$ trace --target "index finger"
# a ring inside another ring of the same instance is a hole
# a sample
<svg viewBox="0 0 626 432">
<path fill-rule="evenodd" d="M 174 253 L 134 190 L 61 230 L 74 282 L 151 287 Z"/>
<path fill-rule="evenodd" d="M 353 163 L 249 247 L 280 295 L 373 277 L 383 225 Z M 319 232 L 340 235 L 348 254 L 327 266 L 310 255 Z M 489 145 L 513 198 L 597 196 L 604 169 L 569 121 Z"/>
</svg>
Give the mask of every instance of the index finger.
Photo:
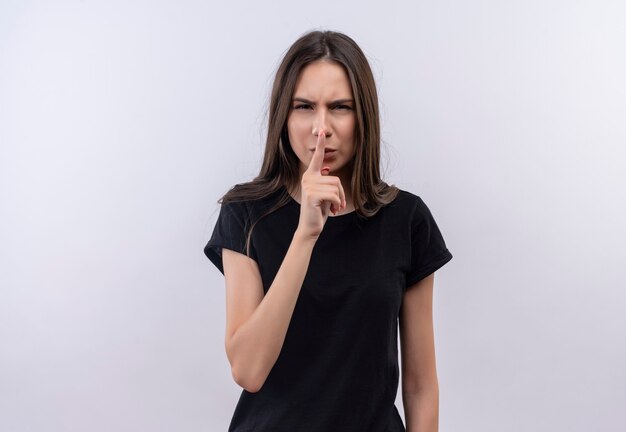
<svg viewBox="0 0 626 432">
<path fill-rule="evenodd" d="M 325 131 L 320 130 L 318 134 L 318 138 L 315 150 L 313 154 L 307 170 L 317 173 L 320 173 L 323 163 L 324 158 L 325 138 Z"/>
</svg>

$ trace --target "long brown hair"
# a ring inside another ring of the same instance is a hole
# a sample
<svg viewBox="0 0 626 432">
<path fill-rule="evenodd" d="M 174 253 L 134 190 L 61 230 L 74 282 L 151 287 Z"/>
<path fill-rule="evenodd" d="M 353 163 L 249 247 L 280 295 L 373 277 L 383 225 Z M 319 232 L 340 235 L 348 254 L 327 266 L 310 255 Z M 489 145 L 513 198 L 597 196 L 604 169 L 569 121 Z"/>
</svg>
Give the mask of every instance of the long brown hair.
<svg viewBox="0 0 626 432">
<path fill-rule="evenodd" d="M 319 60 L 332 61 L 342 66 L 348 75 L 354 98 L 356 111 L 355 144 L 351 189 L 355 210 L 360 217 L 367 218 L 374 216 L 381 208 L 394 200 L 400 190 L 396 186 L 385 183 L 380 177 L 380 126 L 378 96 L 372 71 L 363 52 L 353 39 L 342 33 L 331 31 L 312 31 L 303 35 L 291 45 L 282 59 L 275 76 L 270 99 L 268 129 L 263 161 L 259 175 L 251 181 L 235 185 L 217 201 L 222 204 L 235 201 L 255 200 L 271 195 L 284 186 L 289 190 L 295 189 L 301 180 L 299 170 L 299 160 L 292 148 L 288 138 L 287 121 L 291 108 L 296 82 L 302 69 L 310 63 Z M 274 206 L 259 218 L 266 216 L 289 202 L 290 196 L 285 192 Z M 248 255 L 251 232 L 258 220 L 251 225 L 247 236 L 246 247 Z"/>
</svg>

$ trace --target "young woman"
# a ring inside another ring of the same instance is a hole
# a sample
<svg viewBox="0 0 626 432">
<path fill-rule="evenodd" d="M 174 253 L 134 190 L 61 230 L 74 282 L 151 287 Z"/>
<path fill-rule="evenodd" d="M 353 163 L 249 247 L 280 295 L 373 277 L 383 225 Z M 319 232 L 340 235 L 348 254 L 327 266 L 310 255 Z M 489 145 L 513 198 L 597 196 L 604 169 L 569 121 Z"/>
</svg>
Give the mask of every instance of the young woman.
<svg viewBox="0 0 626 432">
<path fill-rule="evenodd" d="M 419 196 L 385 183 L 379 176 L 380 136 L 378 101 L 374 79 L 365 55 L 355 42 L 343 33 L 313 31 L 302 36 L 289 48 L 277 70 L 271 96 L 268 131 L 263 163 L 259 175 L 251 181 L 233 186 L 220 200 L 220 213 L 212 235 L 203 252 L 225 276 L 227 312 L 225 347 L 234 380 L 243 388 L 228 431 L 255 432 L 394 432 L 406 430 L 394 403 L 399 379 L 397 336 L 399 324 L 402 359 L 402 390 L 407 431 L 434 432 L 438 427 L 438 383 L 436 371 L 432 313 L 433 273 L 452 258 L 430 210 Z"/>
</svg>

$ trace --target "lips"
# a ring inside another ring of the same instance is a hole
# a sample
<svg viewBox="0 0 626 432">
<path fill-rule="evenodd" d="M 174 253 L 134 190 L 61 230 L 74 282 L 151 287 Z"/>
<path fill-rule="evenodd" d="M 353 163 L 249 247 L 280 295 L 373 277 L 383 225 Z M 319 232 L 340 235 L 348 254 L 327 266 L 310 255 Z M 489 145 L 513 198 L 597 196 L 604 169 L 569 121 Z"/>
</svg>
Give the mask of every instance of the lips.
<svg viewBox="0 0 626 432">
<path fill-rule="evenodd" d="M 331 153 L 332 153 L 336 151 L 336 149 L 331 149 L 325 148 L 324 152 L 326 153 L 324 154 Z M 310 149 L 311 152 L 313 152 L 316 150 L 314 149 Z"/>
</svg>

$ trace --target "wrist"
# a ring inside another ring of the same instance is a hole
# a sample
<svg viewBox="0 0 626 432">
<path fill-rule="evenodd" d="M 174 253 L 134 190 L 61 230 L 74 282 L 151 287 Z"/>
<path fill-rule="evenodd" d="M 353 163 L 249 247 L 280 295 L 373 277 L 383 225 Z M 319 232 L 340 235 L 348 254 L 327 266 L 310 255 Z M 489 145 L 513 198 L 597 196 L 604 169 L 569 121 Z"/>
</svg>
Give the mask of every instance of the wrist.
<svg viewBox="0 0 626 432">
<path fill-rule="evenodd" d="M 292 242 L 293 241 L 297 241 L 303 243 L 316 243 L 317 240 L 319 236 L 310 234 L 305 232 L 298 227 L 294 233 Z"/>
</svg>

